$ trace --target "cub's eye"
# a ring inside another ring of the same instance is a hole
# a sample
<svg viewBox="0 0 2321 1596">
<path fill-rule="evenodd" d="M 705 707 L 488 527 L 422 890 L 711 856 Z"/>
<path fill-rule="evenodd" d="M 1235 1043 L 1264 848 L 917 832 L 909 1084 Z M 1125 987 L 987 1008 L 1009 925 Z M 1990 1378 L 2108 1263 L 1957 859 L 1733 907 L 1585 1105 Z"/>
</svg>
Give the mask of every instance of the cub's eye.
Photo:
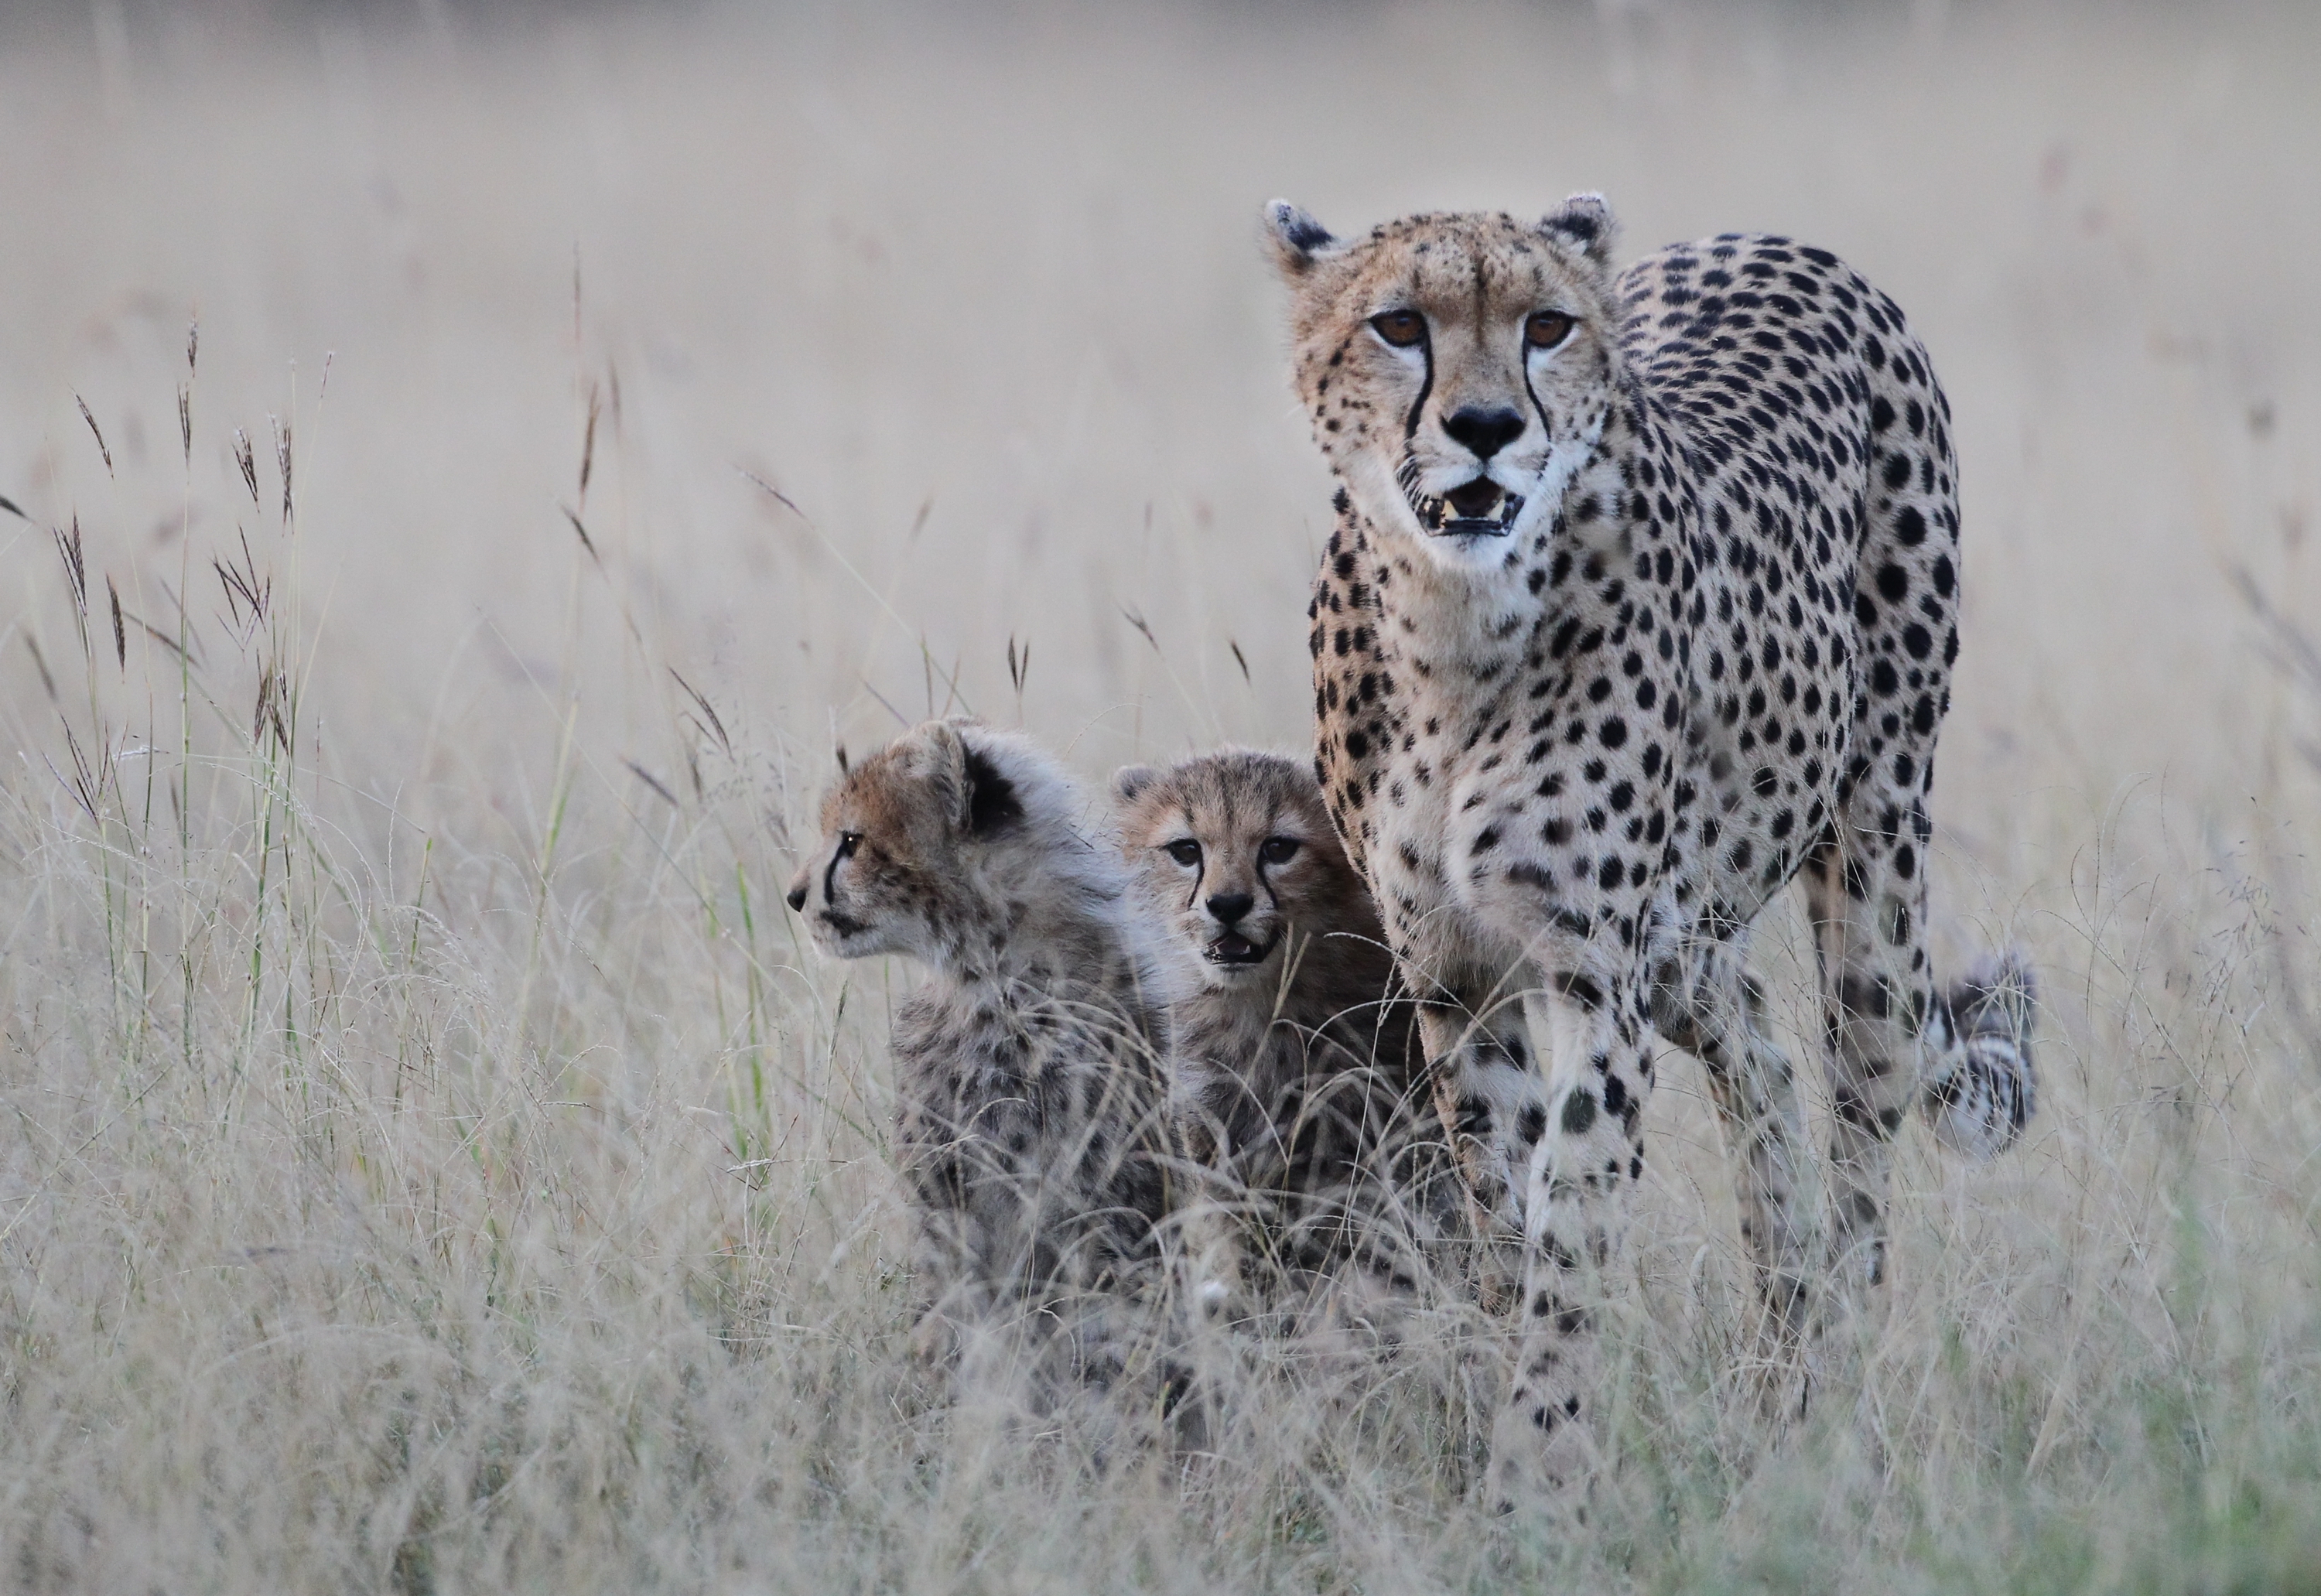
<svg viewBox="0 0 2321 1596">
<path fill-rule="evenodd" d="M 1190 868 L 1200 864 L 1202 858 L 1202 849 L 1197 841 L 1188 838 L 1178 840 L 1164 845 L 1164 851 L 1179 865 Z"/>
<path fill-rule="evenodd" d="M 1531 348 L 1538 350 L 1552 349 L 1561 343 L 1570 334 L 1576 321 L 1570 315 L 1553 311 L 1539 311 L 1528 316 L 1525 324 L 1525 343 Z"/>
<path fill-rule="evenodd" d="M 1278 836 L 1266 839 L 1258 852 L 1261 862 L 1275 865 L 1285 863 L 1294 857 L 1302 846 L 1297 839 Z"/>
<path fill-rule="evenodd" d="M 1370 318 L 1370 324 L 1386 342 L 1396 347 L 1408 347 L 1417 344 L 1425 335 L 1425 323 L 1421 314 L 1406 309 L 1386 311 Z"/>
<path fill-rule="evenodd" d="M 836 860 L 850 859 L 857 851 L 862 840 L 860 832 L 841 832 L 835 853 Z"/>
</svg>

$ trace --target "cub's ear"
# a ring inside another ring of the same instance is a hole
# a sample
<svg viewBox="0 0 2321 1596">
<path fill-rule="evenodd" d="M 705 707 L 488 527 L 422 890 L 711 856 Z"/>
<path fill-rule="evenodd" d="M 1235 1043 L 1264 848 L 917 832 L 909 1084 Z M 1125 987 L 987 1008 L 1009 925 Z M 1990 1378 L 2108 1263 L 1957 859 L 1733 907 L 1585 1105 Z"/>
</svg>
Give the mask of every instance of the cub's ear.
<svg viewBox="0 0 2321 1596">
<path fill-rule="evenodd" d="M 902 773 L 929 789 L 934 809 L 956 828 L 965 828 L 970 794 L 968 770 L 968 748 L 957 726 L 947 721 L 932 721 L 921 724 L 898 740 L 893 750 Z"/>
<path fill-rule="evenodd" d="M 1579 251 L 1599 267 L 1609 266 L 1616 237 L 1617 226 L 1606 200 L 1598 193 L 1586 192 L 1573 195 L 1540 223 L 1541 231 Z"/>
<path fill-rule="evenodd" d="M 952 830 L 969 836 L 985 837 L 1006 831 L 1023 817 L 1023 805 L 1015 784 L 988 749 L 977 746 L 973 725 L 955 721 L 931 721 L 913 729 L 896 745 L 904 771 L 928 787 L 936 808 Z"/>
<path fill-rule="evenodd" d="M 1279 272 L 1288 280 L 1296 281 L 1321 257 L 1337 252 L 1343 246 L 1311 214 L 1286 200 L 1275 199 L 1265 207 L 1266 239 Z"/>
<path fill-rule="evenodd" d="M 1123 767 L 1115 773 L 1111 786 L 1112 795 L 1117 803 L 1124 805 L 1132 803 L 1158 779 L 1159 773 L 1152 766 L 1138 764 Z"/>
<path fill-rule="evenodd" d="M 966 800 L 964 809 L 964 829 L 971 835 L 987 838 L 1012 828 L 1023 816 L 1022 802 L 1014 782 L 987 752 L 968 742 L 965 745 Z"/>
</svg>

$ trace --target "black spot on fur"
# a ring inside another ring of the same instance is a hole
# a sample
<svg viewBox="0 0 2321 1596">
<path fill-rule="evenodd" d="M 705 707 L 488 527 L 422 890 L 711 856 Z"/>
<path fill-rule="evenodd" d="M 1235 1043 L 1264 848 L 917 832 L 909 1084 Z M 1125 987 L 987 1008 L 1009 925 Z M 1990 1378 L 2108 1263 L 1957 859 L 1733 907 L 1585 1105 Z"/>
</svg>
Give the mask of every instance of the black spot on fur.
<svg viewBox="0 0 2321 1596">
<path fill-rule="evenodd" d="M 1606 1111 L 1625 1119 L 1631 1106 L 1631 1099 L 1625 1083 L 1617 1075 L 1607 1075 L 1603 1087 L 1603 1105 Z"/>
<path fill-rule="evenodd" d="M 1561 1129 L 1566 1135 L 1578 1135 L 1586 1134 L 1593 1126 L 1597 1116 L 1597 1103 L 1594 1092 L 1585 1088 L 1574 1089 L 1566 1099 L 1561 1117 Z"/>
</svg>

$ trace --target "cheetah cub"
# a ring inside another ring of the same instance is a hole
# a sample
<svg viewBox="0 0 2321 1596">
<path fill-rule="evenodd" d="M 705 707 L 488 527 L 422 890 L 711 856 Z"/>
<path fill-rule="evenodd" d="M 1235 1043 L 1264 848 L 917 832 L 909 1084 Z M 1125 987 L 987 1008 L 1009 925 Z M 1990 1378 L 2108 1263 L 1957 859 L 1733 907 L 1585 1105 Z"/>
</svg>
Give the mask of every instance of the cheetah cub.
<svg viewBox="0 0 2321 1596">
<path fill-rule="evenodd" d="M 1425 1199 L 1430 1148 L 1441 1165 L 1432 1190 L 1445 1190 L 1450 1166 L 1431 1112 L 1415 1112 L 1414 1071 L 1419 1062 L 1413 1007 L 1393 997 L 1394 969 L 1366 888 L 1340 847 L 1310 766 L 1277 754 L 1230 749 L 1160 769 L 1129 766 L 1114 778 L 1122 844 L 1142 900 L 1184 970 L 1171 1011 L 1173 1093 L 1189 1158 L 1210 1172 L 1215 1199 L 1239 1212 L 1258 1242 L 1237 1267 L 1279 1282 L 1312 1277 L 1351 1256 L 1386 1274 L 1406 1273 L 1411 1260 L 1383 1234 L 1398 1229 L 1388 1209 Z"/>
<path fill-rule="evenodd" d="M 1131 909 L 1126 872 L 1110 839 L 1082 828 L 1083 800 L 1064 771 L 1027 739 L 966 721 L 930 721 L 844 771 L 823 801 L 820 844 L 787 894 L 824 952 L 844 960 L 899 953 L 927 965 L 931 978 L 897 1010 L 891 1038 L 898 1106 L 895 1145 L 917 1227 L 916 1271 L 928 1304 L 923 1343 L 960 1345 L 966 1332 L 1013 1327 L 1033 1330 L 1068 1378 L 1108 1384 L 1124 1359 L 1113 1333 L 1134 1320 L 1132 1301 L 1158 1283 L 1159 1224 L 1168 1205 L 1170 1168 L 1160 991 L 1145 931 Z"/>
</svg>

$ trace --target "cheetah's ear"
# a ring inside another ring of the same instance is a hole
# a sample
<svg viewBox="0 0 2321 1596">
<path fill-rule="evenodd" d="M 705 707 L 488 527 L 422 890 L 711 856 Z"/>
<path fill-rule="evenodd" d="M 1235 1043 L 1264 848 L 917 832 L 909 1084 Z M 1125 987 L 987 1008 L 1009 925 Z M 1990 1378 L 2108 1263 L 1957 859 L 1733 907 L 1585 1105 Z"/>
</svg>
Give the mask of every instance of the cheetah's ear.
<svg viewBox="0 0 2321 1596">
<path fill-rule="evenodd" d="M 914 780 L 929 789 L 935 810 L 955 827 L 964 827 L 970 794 L 967 765 L 969 750 L 957 727 L 947 721 L 924 722 L 908 733 L 894 746 L 900 770 Z"/>
<path fill-rule="evenodd" d="M 1284 199 L 1274 199 L 1265 208 L 1267 241 L 1278 269 L 1286 280 L 1296 281 L 1321 257 L 1335 252 L 1343 246 L 1310 214 Z"/>
<path fill-rule="evenodd" d="M 970 743 L 964 743 L 966 789 L 963 825 L 969 835 L 989 837 L 1009 829 L 1024 816 L 1023 804 L 1014 783 L 988 753 Z"/>
<path fill-rule="evenodd" d="M 1584 192 L 1570 196 L 1562 205 L 1542 220 L 1540 230 L 1579 251 L 1599 267 L 1609 265 L 1618 230 L 1607 202 L 1600 193 Z"/>
<path fill-rule="evenodd" d="M 931 721 L 913 729 L 899 744 L 904 769 L 931 789 L 940 812 L 952 830 L 969 836 L 987 837 L 1007 830 L 1024 816 L 1023 804 L 1015 784 L 987 748 L 978 747 L 958 721 Z"/>
<path fill-rule="evenodd" d="M 1123 805 L 1133 803 L 1141 794 L 1147 790 L 1158 778 L 1159 773 L 1152 766 L 1140 764 L 1122 767 L 1112 778 L 1112 794 L 1116 802 Z"/>
</svg>

